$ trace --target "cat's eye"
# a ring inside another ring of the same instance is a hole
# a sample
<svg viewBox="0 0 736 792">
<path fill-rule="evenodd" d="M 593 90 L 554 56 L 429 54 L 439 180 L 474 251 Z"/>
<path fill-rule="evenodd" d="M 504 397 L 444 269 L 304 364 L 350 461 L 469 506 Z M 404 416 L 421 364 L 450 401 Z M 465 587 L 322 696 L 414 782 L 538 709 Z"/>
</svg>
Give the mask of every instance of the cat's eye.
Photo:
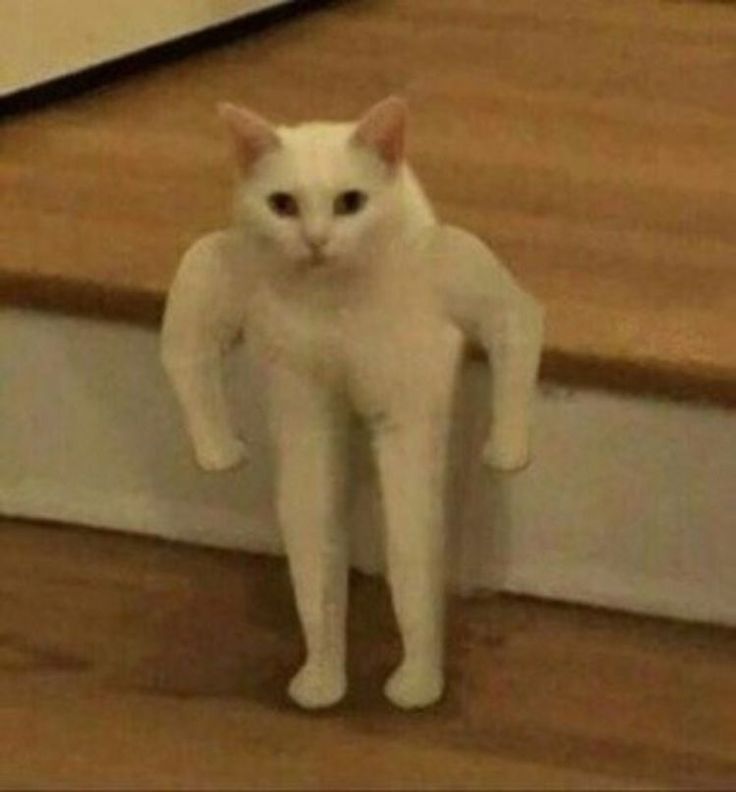
<svg viewBox="0 0 736 792">
<path fill-rule="evenodd" d="M 274 213 L 282 217 L 296 217 L 299 213 L 299 207 L 296 198 L 292 195 L 286 192 L 275 192 L 268 197 L 268 204 Z"/>
<path fill-rule="evenodd" d="M 336 197 L 334 204 L 334 213 L 337 215 L 350 215 L 355 214 L 361 210 L 366 204 L 368 197 L 365 193 L 358 190 L 347 190 Z"/>
</svg>

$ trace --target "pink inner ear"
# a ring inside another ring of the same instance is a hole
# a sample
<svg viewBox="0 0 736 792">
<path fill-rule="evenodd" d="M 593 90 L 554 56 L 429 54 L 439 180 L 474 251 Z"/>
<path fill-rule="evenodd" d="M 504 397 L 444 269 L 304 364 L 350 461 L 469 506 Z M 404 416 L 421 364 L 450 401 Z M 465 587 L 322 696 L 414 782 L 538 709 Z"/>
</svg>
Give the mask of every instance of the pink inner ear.
<svg viewBox="0 0 736 792">
<path fill-rule="evenodd" d="M 404 101 L 396 97 L 389 97 L 371 108 L 358 124 L 353 137 L 355 142 L 373 148 L 386 163 L 392 166 L 397 165 L 404 157 L 407 108 Z"/>
<path fill-rule="evenodd" d="M 241 169 L 246 170 L 252 166 L 261 156 L 280 145 L 280 141 L 273 127 L 261 116 L 247 109 L 228 103 L 222 103 L 218 105 L 218 113 L 225 123 L 234 141 L 237 160 Z"/>
</svg>

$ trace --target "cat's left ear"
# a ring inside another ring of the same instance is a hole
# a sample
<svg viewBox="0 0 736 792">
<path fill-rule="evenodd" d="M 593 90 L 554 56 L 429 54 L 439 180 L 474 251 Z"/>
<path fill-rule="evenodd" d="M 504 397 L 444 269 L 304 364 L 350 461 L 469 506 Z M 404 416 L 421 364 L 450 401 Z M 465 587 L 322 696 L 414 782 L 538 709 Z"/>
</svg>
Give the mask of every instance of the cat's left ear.
<svg viewBox="0 0 736 792">
<path fill-rule="evenodd" d="M 407 119 L 408 112 L 406 102 L 399 97 L 391 96 L 375 105 L 368 111 L 358 123 L 352 138 L 353 142 L 373 149 L 386 164 L 393 168 L 400 164 L 404 157 Z"/>
<path fill-rule="evenodd" d="M 226 125 L 234 142 L 237 161 L 241 171 L 247 172 L 253 164 L 265 154 L 281 145 L 279 137 L 271 124 L 258 114 L 245 108 L 228 103 L 219 103 L 218 108 L 219 115 Z"/>
</svg>

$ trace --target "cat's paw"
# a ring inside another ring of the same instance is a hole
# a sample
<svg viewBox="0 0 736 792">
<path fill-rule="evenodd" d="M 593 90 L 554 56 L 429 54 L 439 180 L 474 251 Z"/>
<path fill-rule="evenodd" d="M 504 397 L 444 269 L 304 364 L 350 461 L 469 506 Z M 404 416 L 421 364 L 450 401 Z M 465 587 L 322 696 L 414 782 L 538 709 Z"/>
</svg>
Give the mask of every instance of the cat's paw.
<svg viewBox="0 0 736 792">
<path fill-rule="evenodd" d="M 229 470 L 241 464 L 247 457 L 247 448 L 244 442 L 238 438 L 233 438 L 225 442 L 221 443 L 216 446 L 202 447 L 198 448 L 196 452 L 197 462 L 202 469 L 209 472 L 217 472 Z"/>
<path fill-rule="evenodd" d="M 289 696 L 297 705 L 305 709 L 312 710 L 327 708 L 335 705 L 344 697 L 347 687 L 346 677 L 344 673 L 307 663 L 301 669 L 292 679 L 288 689 Z"/>
<path fill-rule="evenodd" d="M 395 706 L 406 710 L 425 708 L 437 702 L 442 696 L 444 689 L 444 678 L 442 673 L 439 669 L 413 664 L 403 663 L 388 680 L 384 689 L 385 695 Z"/>
<path fill-rule="evenodd" d="M 530 455 L 528 445 L 524 444 L 504 444 L 492 441 L 489 441 L 484 448 L 483 453 L 483 462 L 494 470 L 505 472 L 514 472 L 519 471 L 527 467 L 530 462 Z"/>
</svg>

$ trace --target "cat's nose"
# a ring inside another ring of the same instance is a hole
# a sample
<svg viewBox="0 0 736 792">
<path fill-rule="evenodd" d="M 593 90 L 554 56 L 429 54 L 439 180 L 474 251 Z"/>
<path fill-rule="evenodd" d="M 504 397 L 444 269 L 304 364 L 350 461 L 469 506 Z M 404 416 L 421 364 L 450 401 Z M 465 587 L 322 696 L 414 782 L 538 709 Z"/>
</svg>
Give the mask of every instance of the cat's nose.
<svg viewBox="0 0 736 792">
<path fill-rule="evenodd" d="M 304 241 L 313 253 L 318 253 L 327 245 L 329 234 L 329 229 L 326 223 L 322 222 L 316 218 L 311 220 L 305 217 L 305 221 L 302 226 L 301 230 Z"/>
<path fill-rule="evenodd" d="M 304 236 L 307 244 L 314 253 L 318 253 L 326 246 L 328 239 L 327 233 L 311 233 Z"/>
</svg>

